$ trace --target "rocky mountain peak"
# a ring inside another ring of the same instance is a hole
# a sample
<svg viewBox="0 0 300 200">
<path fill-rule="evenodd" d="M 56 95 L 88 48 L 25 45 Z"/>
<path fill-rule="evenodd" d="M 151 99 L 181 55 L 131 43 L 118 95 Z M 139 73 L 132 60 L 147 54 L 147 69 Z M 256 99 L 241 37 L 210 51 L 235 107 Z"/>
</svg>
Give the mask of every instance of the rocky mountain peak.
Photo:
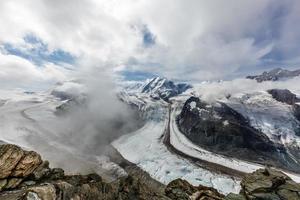
<svg viewBox="0 0 300 200">
<path fill-rule="evenodd" d="M 275 69 L 268 71 L 263 72 L 261 75 L 248 76 L 245 78 L 250 79 L 252 79 L 258 81 L 256 82 L 273 81 L 277 81 L 283 79 L 291 78 L 296 77 L 300 75 L 300 70 L 296 70 L 292 71 L 280 68 L 275 68 Z"/>
<path fill-rule="evenodd" d="M 269 92 L 267 93 L 270 93 L 274 99 L 275 99 L 280 102 L 290 104 L 288 105 L 293 105 L 298 102 L 300 102 L 300 99 L 294 94 L 289 90 L 285 89 L 272 89 L 267 91 Z"/>
<path fill-rule="evenodd" d="M 160 77 L 156 77 L 149 80 L 143 85 L 141 87 L 141 92 L 144 93 L 150 94 L 150 96 L 156 99 L 160 99 L 167 100 L 171 97 L 175 96 L 182 93 L 192 87 L 188 84 L 184 83 L 175 83 L 172 81 L 165 78 Z"/>
</svg>

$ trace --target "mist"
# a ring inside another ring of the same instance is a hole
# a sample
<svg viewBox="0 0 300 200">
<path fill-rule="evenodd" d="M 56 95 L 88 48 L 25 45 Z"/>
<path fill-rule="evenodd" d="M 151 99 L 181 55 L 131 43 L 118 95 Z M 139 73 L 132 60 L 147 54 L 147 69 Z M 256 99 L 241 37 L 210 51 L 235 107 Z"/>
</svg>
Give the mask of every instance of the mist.
<svg viewBox="0 0 300 200">
<path fill-rule="evenodd" d="M 71 107 L 71 109 L 65 117 L 65 121 L 61 129 L 69 130 L 70 135 L 66 135 L 67 141 L 76 145 L 83 151 L 89 153 L 101 153 L 106 144 L 107 145 L 122 134 L 129 133 L 137 127 L 138 127 L 140 122 L 138 113 L 120 100 L 117 94 L 118 91 L 113 81 L 113 77 L 107 72 L 103 72 L 103 69 L 93 69 L 93 71 L 89 73 L 91 75 L 86 75 L 81 79 L 86 88 L 86 101 L 80 106 Z"/>
<path fill-rule="evenodd" d="M 252 93 L 257 92 L 266 91 L 270 89 L 288 89 L 292 92 L 299 95 L 300 93 L 299 84 L 300 86 L 300 78 L 296 76 L 296 78 L 285 80 L 273 82 L 274 81 L 268 81 L 260 83 L 255 80 L 247 79 L 236 79 L 228 81 L 208 82 L 203 83 L 195 85 L 196 95 L 201 96 L 202 99 L 208 102 L 214 102 L 218 100 L 226 97 L 229 95 L 233 95 L 241 93 Z"/>
<path fill-rule="evenodd" d="M 71 149 L 71 152 L 87 160 L 95 160 L 98 156 L 109 154 L 110 148 L 110 143 L 122 135 L 130 133 L 142 126 L 143 122 L 139 115 L 138 111 L 133 109 L 119 99 L 117 94 L 118 90 L 115 84 L 114 79 L 110 72 L 102 67 L 90 67 L 76 74 L 76 78 L 80 80 L 80 84 L 84 85 L 84 100 L 81 105 L 71 106 L 67 112 L 49 123 L 47 127 L 51 126 L 58 135 L 57 139 L 59 143 Z M 49 158 L 55 160 L 57 165 L 64 165 L 66 169 L 70 169 L 72 171 L 85 171 L 92 166 L 86 165 L 79 168 L 71 166 L 65 161 L 66 157 L 62 157 L 49 155 Z M 48 156 L 46 151 L 44 156 Z"/>
<path fill-rule="evenodd" d="M 87 173 L 96 172 L 100 174 L 104 173 L 101 164 L 103 164 L 103 157 L 111 153 L 110 143 L 122 135 L 131 133 L 141 127 L 145 123 L 141 119 L 138 112 L 118 98 L 118 90 L 115 84 L 116 77 L 112 75 L 111 71 L 103 66 L 95 67 L 81 67 L 70 77 L 72 81 L 68 85 L 68 81 L 62 82 L 54 87 L 61 87 L 65 90 L 64 86 L 69 87 L 68 91 L 76 96 L 75 98 L 83 99 L 80 104 L 73 105 L 66 111 L 61 114 L 55 114 L 59 105 L 65 102 L 49 94 L 53 90 L 53 86 L 47 91 L 38 92 L 25 95 L 21 89 L 19 92 L 13 91 L 2 92 L 0 99 L 0 106 L 5 105 L 0 114 L 0 128 L 1 140 L 5 142 L 17 144 L 23 147 L 40 153 L 45 160 L 49 160 L 53 167 L 59 167 L 65 169 L 67 173 Z"/>
</svg>

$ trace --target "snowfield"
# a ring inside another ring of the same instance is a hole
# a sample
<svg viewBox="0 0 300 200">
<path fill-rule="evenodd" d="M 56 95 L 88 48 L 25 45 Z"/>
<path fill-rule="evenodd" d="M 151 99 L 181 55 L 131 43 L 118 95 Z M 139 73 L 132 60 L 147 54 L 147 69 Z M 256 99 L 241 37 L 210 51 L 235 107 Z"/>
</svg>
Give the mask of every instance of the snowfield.
<svg viewBox="0 0 300 200">
<path fill-rule="evenodd" d="M 58 118 L 54 113 L 56 107 L 63 102 L 59 99 L 54 97 L 48 93 L 27 93 L 21 90 L 11 91 L 2 91 L 0 93 L 0 119 L 0 142 L 16 144 L 26 149 L 33 150 L 39 152 L 45 160 L 49 160 L 53 166 L 50 167 L 60 167 L 65 169 L 67 173 L 87 173 L 96 172 L 109 180 L 111 175 L 107 174 L 113 172 L 113 175 L 124 175 L 124 171 L 106 158 L 104 160 L 103 156 L 96 154 L 86 154 L 77 146 L 71 143 L 72 138 L 69 136 L 72 136 L 67 128 L 63 128 L 64 132 L 59 128 L 66 127 L 63 123 L 66 122 Z"/>
<path fill-rule="evenodd" d="M 113 142 L 113 146 L 129 161 L 136 164 L 144 170 L 148 172 L 152 177 L 163 183 L 167 184 L 168 182 L 177 178 L 183 178 L 195 185 L 200 184 L 217 188 L 222 193 L 236 192 L 240 190 L 239 179 L 220 174 L 213 173 L 196 165 L 191 161 L 173 153 L 171 153 L 163 143 L 163 136 L 168 125 L 168 109 L 166 103 L 160 100 L 154 100 L 145 94 L 140 94 L 135 91 L 134 93 L 123 93 L 123 97 L 127 103 L 135 104 L 143 108 L 142 110 L 146 112 L 150 110 L 152 114 L 148 115 L 149 119 L 144 127 L 137 131 L 128 135 L 123 136 L 117 140 Z M 173 102 L 170 116 L 170 143 L 175 148 L 186 155 L 213 163 L 235 170 L 246 173 L 252 172 L 265 166 L 254 163 L 220 155 L 210 152 L 194 144 L 183 135 L 179 130 L 176 123 L 176 117 L 179 113 L 182 106 L 185 101 L 190 95 L 191 90 L 186 93 L 170 99 Z M 276 106 L 271 107 L 279 112 L 278 116 L 284 113 L 290 113 L 290 109 L 288 106 L 275 108 L 282 104 L 272 99 L 270 95 L 260 97 L 266 101 L 272 101 L 273 105 L 276 102 Z M 297 182 L 300 182 L 300 175 L 287 172 L 284 172 Z M 291 128 L 294 122 L 284 122 L 288 124 L 287 128 Z M 256 102 L 259 105 L 266 106 L 261 102 Z M 260 98 L 255 92 L 254 97 Z M 261 95 L 268 95 L 262 91 Z M 288 132 L 293 136 L 294 132 Z M 253 103 L 257 101 L 256 99 Z"/>
<path fill-rule="evenodd" d="M 211 172 L 196 165 L 188 160 L 181 157 L 170 152 L 163 143 L 163 136 L 168 124 L 168 107 L 162 104 L 158 101 L 153 101 L 149 104 L 154 110 L 155 116 L 146 123 L 145 126 L 133 133 L 121 137 L 111 144 L 122 154 L 122 156 L 126 159 L 135 164 L 150 174 L 155 179 L 165 184 L 177 178 L 181 178 L 186 180 L 195 185 L 199 185 L 200 184 L 216 188 L 221 192 L 225 194 L 232 192 L 237 193 L 240 189 L 239 181 L 231 177 Z"/>
<path fill-rule="evenodd" d="M 297 137 L 294 130 L 299 126 L 299 123 L 292 113 L 292 106 L 279 102 L 272 98 L 272 96 L 266 92 L 257 92 L 250 94 L 238 94 L 233 96 L 228 100 L 224 100 L 224 103 L 231 107 L 240 113 L 245 117 L 250 120 L 250 124 L 255 128 L 261 130 L 265 134 L 273 141 L 277 143 L 281 143 L 285 145 L 291 144 L 295 144 L 300 147 L 300 137 Z"/>
</svg>

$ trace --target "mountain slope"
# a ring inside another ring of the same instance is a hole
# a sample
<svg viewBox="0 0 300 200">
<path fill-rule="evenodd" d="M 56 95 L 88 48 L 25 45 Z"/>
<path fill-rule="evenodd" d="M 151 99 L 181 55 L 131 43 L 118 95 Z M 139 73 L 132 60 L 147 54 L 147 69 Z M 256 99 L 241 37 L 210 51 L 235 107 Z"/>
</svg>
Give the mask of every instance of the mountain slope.
<svg viewBox="0 0 300 200">
<path fill-rule="evenodd" d="M 277 101 L 270 95 L 265 92 L 260 93 L 237 95 L 213 104 L 206 103 L 195 97 L 191 97 L 186 101 L 178 118 L 178 123 L 180 131 L 195 144 L 214 152 L 228 156 L 234 157 L 262 164 L 268 164 L 282 168 L 298 172 L 300 168 L 299 157 L 299 153 L 300 137 L 297 136 L 300 126 L 300 122 L 296 119 L 293 109 L 290 105 Z"/>
<path fill-rule="evenodd" d="M 179 83 L 177 84 L 172 81 L 168 80 L 169 79 L 158 77 L 156 77 L 147 81 L 145 84 L 140 87 L 141 91 L 141 93 L 149 94 L 152 98 L 157 99 L 162 99 L 167 101 L 170 97 L 173 97 L 177 95 L 182 93 L 191 87 L 190 85 L 183 83 Z"/>
<path fill-rule="evenodd" d="M 300 75 L 300 70 L 297 70 L 291 71 L 280 68 L 277 68 L 272 70 L 267 72 L 267 71 L 264 72 L 260 75 L 248 76 L 245 78 L 249 79 L 253 79 L 257 81 L 257 82 L 272 81 L 276 81 L 284 79 L 296 77 Z"/>
</svg>

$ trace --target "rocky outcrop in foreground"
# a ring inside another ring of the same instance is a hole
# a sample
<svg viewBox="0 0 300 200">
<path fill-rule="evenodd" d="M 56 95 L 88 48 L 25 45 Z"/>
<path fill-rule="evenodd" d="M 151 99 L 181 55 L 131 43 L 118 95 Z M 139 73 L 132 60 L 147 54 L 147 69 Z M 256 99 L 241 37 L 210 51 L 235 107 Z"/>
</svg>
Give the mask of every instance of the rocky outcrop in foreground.
<svg viewBox="0 0 300 200">
<path fill-rule="evenodd" d="M 16 145 L 6 144 L 0 146 L 0 200 L 21 200 L 25 199 L 30 200 L 66 200 L 70 199 L 75 200 L 115 200 L 113 199 L 123 200 L 146 199 L 144 200 L 169 199 L 157 189 L 157 191 L 143 182 L 130 176 L 122 178 L 114 182 L 110 183 L 105 182 L 98 174 L 80 175 L 66 175 L 62 169 L 58 168 L 50 169 L 48 161 L 43 161 L 40 155 L 32 151 L 26 151 Z"/>
<path fill-rule="evenodd" d="M 171 182 L 166 186 L 153 186 L 144 178 L 148 176 L 141 177 L 137 174 L 125 177 L 110 183 L 105 182 L 98 174 L 80 175 L 65 175 L 63 170 L 58 168 L 51 169 L 48 162 L 42 160 L 40 155 L 32 151 L 26 151 L 15 145 L 6 144 L 0 146 L 0 200 L 66 200 L 70 199 L 75 200 L 171 200 L 249 200 L 300 200 L 300 185 L 294 182 L 287 176 L 281 172 L 270 169 L 260 169 L 253 173 L 246 175 L 241 182 L 242 189 L 239 194 L 230 194 L 226 196 L 220 193 L 214 188 L 202 186 L 194 186 L 190 184 L 185 180 L 177 179 Z"/>
<path fill-rule="evenodd" d="M 270 169 L 260 169 L 245 176 L 241 182 L 241 186 L 242 188 L 239 195 L 233 194 L 228 195 L 225 199 L 228 200 L 237 200 L 241 199 L 258 200 L 300 200 L 300 184 L 295 183 L 294 181 L 282 172 Z"/>
</svg>

